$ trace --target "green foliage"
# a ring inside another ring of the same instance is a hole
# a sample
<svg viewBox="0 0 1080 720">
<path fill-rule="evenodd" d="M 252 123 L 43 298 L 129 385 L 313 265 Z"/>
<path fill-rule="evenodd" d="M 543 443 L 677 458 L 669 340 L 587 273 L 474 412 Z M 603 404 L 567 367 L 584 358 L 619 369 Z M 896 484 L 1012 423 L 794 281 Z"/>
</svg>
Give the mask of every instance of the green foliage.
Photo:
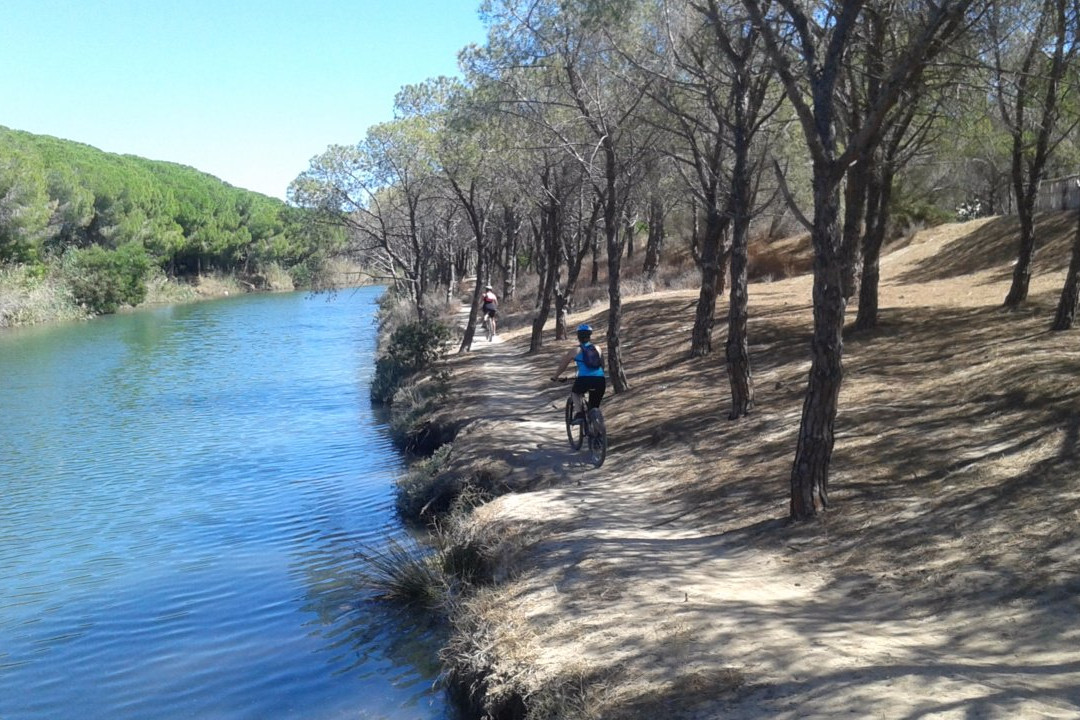
<svg viewBox="0 0 1080 720">
<path fill-rule="evenodd" d="M 146 278 L 151 264 L 143 247 L 132 241 L 112 251 L 95 245 L 85 249 L 71 250 L 65 258 L 64 269 L 75 300 L 96 315 L 114 313 L 122 305 L 137 305 L 145 299 L 147 293 Z"/>
<path fill-rule="evenodd" d="M 912 229 L 930 227 L 953 221 L 955 218 L 953 212 L 940 207 L 929 193 L 920 193 L 905 185 L 897 183 L 893 191 L 891 210 L 891 220 L 894 234 L 901 234 Z"/>
<path fill-rule="evenodd" d="M 426 320 L 407 323 L 393 331 L 385 350 L 377 360 L 374 376 L 371 383 L 371 397 L 376 402 L 389 403 L 402 382 L 425 368 L 429 367 L 444 355 L 444 348 L 451 335 L 451 329 L 435 321 Z"/>
<path fill-rule="evenodd" d="M 45 236 L 50 215 L 49 200 L 44 172 L 38 159 L 29 154 L 15 150 L 0 153 L 0 262 L 26 263 L 39 260 L 42 241 Z"/>
<path fill-rule="evenodd" d="M 264 267 L 277 265 L 287 269 L 306 263 L 303 276 L 317 282 L 320 263 L 310 263 L 311 256 L 327 256 L 344 244 L 340 233 L 311 232 L 313 225 L 305 221 L 303 212 L 276 199 L 228 185 L 216 178 L 186 166 L 103 152 L 86 145 L 0 127 L 0 263 L 41 261 L 47 255 L 61 256 L 68 250 L 96 246 L 109 251 L 131 244 L 144 248 L 147 258 L 173 278 L 217 271 L 246 276 L 260 275 Z"/>
</svg>

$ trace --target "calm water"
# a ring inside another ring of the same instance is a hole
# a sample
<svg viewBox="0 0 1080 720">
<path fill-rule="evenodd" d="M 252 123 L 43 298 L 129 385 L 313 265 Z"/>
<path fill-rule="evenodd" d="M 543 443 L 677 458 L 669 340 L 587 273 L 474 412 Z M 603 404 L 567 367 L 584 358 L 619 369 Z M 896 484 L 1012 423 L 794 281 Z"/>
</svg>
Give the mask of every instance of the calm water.
<svg viewBox="0 0 1080 720">
<path fill-rule="evenodd" d="M 432 690 L 434 637 L 365 602 L 355 585 L 356 547 L 399 531 L 392 510 L 392 482 L 401 465 L 367 402 L 374 347 L 373 303 L 379 289 L 369 288 L 316 299 L 299 294 L 254 296 L 108 317 L 83 324 L 0 332 L 0 717 L 4 720 L 70 718 L 385 718 L 448 718 L 441 694 Z"/>
</svg>

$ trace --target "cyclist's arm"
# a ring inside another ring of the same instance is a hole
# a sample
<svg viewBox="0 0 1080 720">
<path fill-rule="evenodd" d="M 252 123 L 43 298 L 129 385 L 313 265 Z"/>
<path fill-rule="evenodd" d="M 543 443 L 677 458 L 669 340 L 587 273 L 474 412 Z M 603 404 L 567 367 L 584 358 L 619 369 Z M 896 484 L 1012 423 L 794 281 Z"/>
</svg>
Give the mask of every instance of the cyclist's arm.
<svg viewBox="0 0 1080 720">
<path fill-rule="evenodd" d="M 558 368 L 553 375 L 553 379 L 558 378 L 574 359 L 577 353 L 577 350 L 570 350 L 561 359 Z"/>
</svg>

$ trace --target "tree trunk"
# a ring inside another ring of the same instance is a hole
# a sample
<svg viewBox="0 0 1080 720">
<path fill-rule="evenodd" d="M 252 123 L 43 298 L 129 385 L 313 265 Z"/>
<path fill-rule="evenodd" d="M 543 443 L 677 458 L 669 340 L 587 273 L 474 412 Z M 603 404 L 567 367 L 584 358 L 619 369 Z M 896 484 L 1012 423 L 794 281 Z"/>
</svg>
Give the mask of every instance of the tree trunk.
<svg viewBox="0 0 1080 720">
<path fill-rule="evenodd" d="M 556 280 L 556 288 L 554 292 L 555 314 L 556 319 L 555 330 L 555 341 L 567 339 L 568 309 L 569 305 L 568 300 L 568 296 L 564 291 L 558 287 L 558 280 Z"/>
<path fill-rule="evenodd" d="M 459 352 L 467 352 L 471 351 L 471 345 L 475 335 L 480 304 L 480 298 L 483 292 L 483 288 L 484 282 L 482 278 L 485 270 L 482 261 L 477 261 L 477 267 L 476 280 L 474 286 L 472 301 L 464 335 L 461 344 L 459 348 Z"/>
<path fill-rule="evenodd" d="M 541 208 L 541 225 L 538 229 L 533 222 L 533 254 L 533 268 L 537 275 L 537 290 L 534 305 L 534 314 L 539 312 L 544 297 L 545 279 L 547 275 L 547 262 L 549 254 L 549 250 L 545 244 L 546 240 L 546 219 L 545 211 Z"/>
<path fill-rule="evenodd" d="M 608 363 L 608 373 L 614 393 L 621 393 L 630 388 L 624 369 L 621 351 L 621 292 L 619 277 L 621 254 L 622 248 L 613 236 L 617 234 L 613 229 L 608 234 L 609 309 L 607 339 Z"/>
<path fill-rule="evenodd" d="M 599 239 L 595 238 L 592 245 L 591 251 L 592 255 L 591 274 L 590 284 L 595 287 L 598 283 L 599 265 Z"/>
<path fill-rule="evenodd" d="M 519 234 L 519 223 L 516 215 L 511 207 L 505 206 L 503 213 L 503 227 L 502 231 L 503 241 L 502 249 L 503 253 L 503 285 L 502 302 L 506 303 L 511 301 L 515 298 L 518 264 Z"/>
<path fill-rule="evenodd" d="M 1025 193 L 1024 197 L 1018 198 L 1018 213 L 1020 224 L 1020 236 L 1017 262 L 1014 268 L 1010 289 L 1004 302 L 1006 308 L 1015 309 L 1026 300 L 1028 294 L 1032 263 L 1035 249 L 1034 206 L 1034 193 Z"/>
<path fill-rule="evenodd" d="M 648 292 L 653 291 L 657 279 L 660 263 L 662 246 L 664 238 L 664 222 L 662 202 L 658 196 L 654 196 L 650 201 L 648 227 L 648 236 L 643 271 Z"/>
<path fill-rule="evenodd" d="M 747 275 L 749 230 L 753 197 L 749 165 L 750 142 L 745 123 L 745 75 L 741 73 L 735 77 L 740 84 L 733 93 L 738 121 L 733 129 L 735 162 L 732 174 L 731 204 L 733 219 L 728 335 L 725 351 L 732 401 L 729 419 L 733 420 L 748 415 L 754 404 L 754 396 L 748 342 L 748 279 Z"/>
<path fill-rule="evenodd" d="M 614 393 L 618 394 L 630 389 L 624 368 L 621 350 L 621 263 L 623 247 L 619 239 L 617 224 L 618 199 L 617 190 L 617 168 L 615 150 L 611 136 L 606 136 L 602 142 L 605 155 L 605 168 L 606 182 L 604 203 L 605 233 L 607 244 L 609 307 L 607 338 L 608 356 L 608 374 Z"/>
<path fill-rule="evenodd" d="M 732 420 L 748 415 L 754 404 L 754 394 L 748 344 L 748 334 L 747 330 L 748 316 L 747 247 L 745 232 L 742 241 L 738 239 L 739 233 L 737 229 L 731 257 L 732 277 L 730 292 L 729 325 L 725 352 L 733 405 L 728 418 Z"/>
<path fill-rule="evenodd" d="M 573 241 L 568 237 L 564 243 L 567 265 L 567 277 L 565 285 L 556 289 L 556 340 L 566 339 L 568 334 L 569 316 L 573 306 L 573 298 L 585 258 L 596 242 L 596 231 L 601 209 L 600 204 L 594 203 L 591 213 L 583 224 L 583 217 L 579 212 L 577 233 L 572 233 Z"/>
<path fill-rule="evenodd" d="M 848 168 L 845 195 L 844 221 L 841 250 L 843 294 L 847 302 L 858 292 L 862 267 L 859 241 L 862 236 L 862 226 L 866 205 L 868 173 L 873 171 L 868 167 L 869 159 L 863 158 Z"/>
<path fill-rule="evenodd" d="M 815 213 L 812 238 L 815 251 L 813 292 L 814 326 L 811 344 L 811 366 L 807 391 L 804 402 L 791 478 L 791 495 L 790 514 L 793 520 L 808 520 L 828 506 L 828 489 L 829 469 L 834 442 L 834 426 L 843 374 L 842 361 L 843 340 L 842 336 L 845 306 L 841 283 L 842 270 L 838 222 L 839 194 L 836 184 L 830 181 L 827 170 L 815 167 L 814 176 Z"/>
<path fill-rule="evenodd" d="M 452 259 L 448 264 L 448 279 L 446 293 L 446 304 L 449 305 L 452 303 L 456 287 L 455 264 Z"/>
<path fill-rule="evenodd" d="M 712 352 L 711 338 L 715 315 L 716 299 L 723 291 L 724 265 L 727 259 L 722 240 L 726 227 L 726 220 L 715 208 L 714 204 L 708 211 L 706 222 L 705 234 L 702 239 L 699 265 L 701 273 L 701 285 L 696 309 L 691 341 L 691 357 L 704 357 Z"/>
<path fill-rule="evenodd" d="M 1072 246 L 1071 259 L 1065 283 L 1062 290 L 1054 321 L 1051 327 L 1052 331 L 1061 331 L 1070 329 L 1074 324 L 1078 301 L 1080 297 L 1080 211 L 1077 211 L 1077 225 Z"/>
<path fill-rule="evenodd" d="M 529 354 L 537 353 L 543 344 L 543 329 L 549 316 L 558 276 L 559 262 L 559 225 L 557 201 L 552 200 L 550 206 L 545 209 L 545 215 L 541 222 L 541 234 L 544 240 L 545 253 L 544 258 L 545 274 L 539 290 L 539 304 L 532 325 Z"/>
<path fill-rule="evenodd" d="M 879 322 L 880 255 L 889 222 L 893 175 L 891 171 L 879 168 L 871 176 L 867 190 L 866 228 L 862 248 L 862 277 L 859 289 L 859 301 L 854 330 L 862 331 L 876 327 Z"/>
</svg>

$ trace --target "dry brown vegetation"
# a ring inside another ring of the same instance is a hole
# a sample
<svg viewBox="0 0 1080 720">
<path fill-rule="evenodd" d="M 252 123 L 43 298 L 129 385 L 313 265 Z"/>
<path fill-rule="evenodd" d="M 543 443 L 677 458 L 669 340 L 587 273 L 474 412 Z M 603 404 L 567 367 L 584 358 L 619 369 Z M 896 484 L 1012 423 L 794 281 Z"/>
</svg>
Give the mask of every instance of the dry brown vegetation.
<svg viewBox="0 0 1080 720">
<path fill-rule="evenodd" d="M 888 247 L 882 266 L 881 328 L 845 337 L 845 374 L 831 475 L 831 508 L 818 522 L 787 523 L 788 482 L 808 365 L 810 277 L 751 285 L 750 341 L 757 396 L 753 415 L 737 423 L 726 420 L 729 393 L 721 354 L 690 360 L 687 352 L 697 292 L 673 289 L 627 300 L 624 351 L 632 390 L 604 400 L 611 445 L 607 464 L 595 471 L 568 449 L 559 413 L 566 388 L 545 383 L 565 346 L 552 344 L 537 356 L 526 356 L 527 329 L 450 361 L 456 391 L 453 413 L 474 420 L 455 442 L 452 461 L 462 473 L 481 461 L 499 467 L 509 493 L 473 512 L 473 523 L 508 537 L 529 538 L 506 581 L 481 593 L 462 609 L 450 660 L 473 677 L 486 677 L 488 711 L 528 708 L 532 718 L 830 718 L 838 716 L 896 718 L 1080 717 L 1080 539 L 1080 331 L 1049 333 L 1075 220 L 1053 215 L 1041 219 L 1041 247 L 1030 300 L 1019 313 L 1002 311 L 1016 236 L 1012 219 L 990 219 L 926 231 Z M 722 348 L 725 307 L 720 307 L 714 346 Z M 574 316 L 604 328 L 604 313 Z"/>
</svg>

